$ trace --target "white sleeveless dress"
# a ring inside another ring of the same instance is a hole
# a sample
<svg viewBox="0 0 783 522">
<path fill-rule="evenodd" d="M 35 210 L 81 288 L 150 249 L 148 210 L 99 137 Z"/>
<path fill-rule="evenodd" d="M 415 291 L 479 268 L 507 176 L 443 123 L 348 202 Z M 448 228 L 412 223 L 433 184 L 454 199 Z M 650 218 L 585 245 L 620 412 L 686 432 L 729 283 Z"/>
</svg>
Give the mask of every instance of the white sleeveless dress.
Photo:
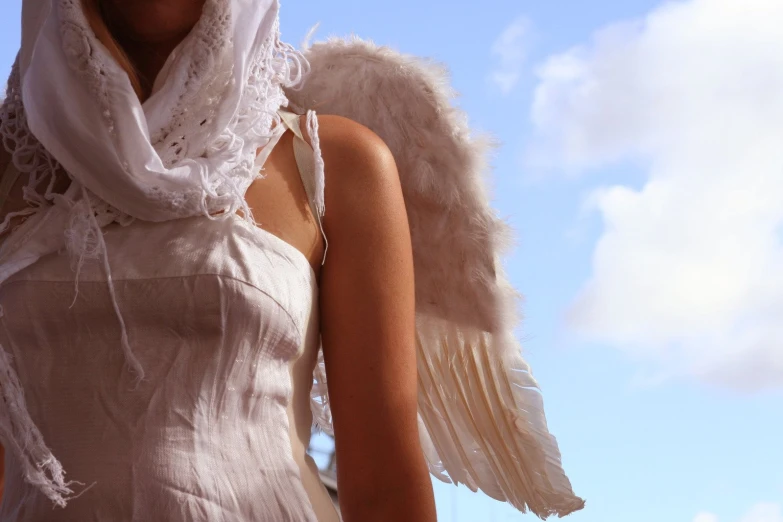
<svg viewBox="0 0 783 522">
<path fill-rule="evenodd" d="M 87 261 L 81 270 L 77 293 L 67 255 L 51 254 L 11 277 L 0 288 L 0 344 L 12 355 L 31 417 L 68 474 L 66 478 L 86 484 L 84 493 L 58 509 L 40 491 L 26 483 L 12 455 L 6 454 L 5 490 L 0 511 L 1 522 L 100 522 L 115 521 L 162 522 L 339 521 L 339 516 L 319 478 L 314 461 L 306 454 L 312 419 L 309 397 L 319 344 L 317 281 L 308 260 L 296 248 L 264 230 L 235 217 L 218 221 L 194 218 L 158 223 L 136 222 L 126 227 L 111 225 L 104 230 L 118 303 L 127 326 L 130 343 L 146 371 L 146 378 L 136 389 L 120 346 L 121 329 L 112 304 L 101 261 Z"/>
</svg>

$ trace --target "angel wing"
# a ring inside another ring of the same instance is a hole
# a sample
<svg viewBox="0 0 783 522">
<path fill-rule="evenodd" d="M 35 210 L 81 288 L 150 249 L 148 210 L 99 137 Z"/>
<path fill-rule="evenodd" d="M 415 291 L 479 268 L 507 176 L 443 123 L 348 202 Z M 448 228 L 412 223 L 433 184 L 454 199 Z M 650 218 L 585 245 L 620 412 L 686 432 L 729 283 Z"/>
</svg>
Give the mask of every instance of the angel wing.
<svg viewBox="0 0 783 522">
<path fill-rule="evenodd" d="M 452 105 L 453 94 L 444 68 L 355 38 L 350 40 L 333 39 L 309 47 L 305 52 L 312 69 L 303 87 L 287 92 L 293 108 L 346 116 L 368 127 L 385 140 L 397 162 L 410 224 L 415 268 L 420 437 L 432 475 L 446 482 L 460 483 L 543 518 L 553 515 L 564 516 L 583 507 L 584 501 L 575 496 L 561 465 L 558 446 L 547 427 L 540 391 L 514 337 L 519 297 L 504 276 L 499 259 L 511 234 L 490 208 L 483 178 L 488 170 L 486 155 L 491 140 L 473 137 L 463 114 Z M 320 427 L 331 434 L 331 416 L 322 357 L 316 370 L 312 398 L 314 416 Z"/>
</svg>

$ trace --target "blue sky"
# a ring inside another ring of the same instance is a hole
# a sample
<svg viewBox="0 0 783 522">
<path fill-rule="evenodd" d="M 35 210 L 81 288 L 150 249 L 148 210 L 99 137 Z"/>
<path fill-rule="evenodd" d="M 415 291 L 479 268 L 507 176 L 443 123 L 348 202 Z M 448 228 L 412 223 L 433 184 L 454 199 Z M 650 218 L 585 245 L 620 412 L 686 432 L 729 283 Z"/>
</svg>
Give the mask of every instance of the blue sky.
<svg viewBox="0 0 783 522">
<path fill-rule="evenodd" d="M 587 499 L 587 509 L 569 518 L 575 522 L 783 522 L 783 401 L 783 250 L 783 40 L 774 22 L 783 18 L 780 0 L 601 1 L 551 0 L 547 2 L 488 0 L 481 2 L 430 1 L 287 0 L 282 11 L 283 38 L 297 44 L 315 22 L 321 23 L 316 39 L 351 33 L 447 64 L 474 128 L 493 133 L 504 144 L 494 159 L 496 206 L 518 231 L 518 245 L 506 263 L 511 280 L 525 295 L 524 350 L 544 391 L 550 427 L 558 439 L 575 491 Z M 535 519 L 459 487 L 435 484 L 441 521 L 484 522 Z M 9 69 L 18 45 L 19 0 L 0 3 L 0 72 Z"/>
</svg>

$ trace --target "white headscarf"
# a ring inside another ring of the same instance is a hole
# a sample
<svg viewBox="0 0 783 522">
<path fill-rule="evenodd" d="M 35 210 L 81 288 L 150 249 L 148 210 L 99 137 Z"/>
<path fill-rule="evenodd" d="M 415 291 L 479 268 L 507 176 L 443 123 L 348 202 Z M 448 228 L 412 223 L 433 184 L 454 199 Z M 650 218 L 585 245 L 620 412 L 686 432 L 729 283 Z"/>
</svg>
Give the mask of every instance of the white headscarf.
<svg viewBox="0 0 783 522">
<path fill-rule="evenodd" d="M 244 205 L 244 191 L 258 172 L 254 167 L 257 150 L 269 141 L 276 112 L 286 101 L 281 85 L 291 75 L 287 61 L 278 59 L 278 4 L 276 0 L 207 0 L 202 17 L 191 33 L 171 55 L 150 99 L 141 105 L 126 74 L 93 35 L 78 0 L 43 1 L 50 9 L 35 39 L 26 39 L 34 50 L 22 49 L 22 56 L 30 54 L 29 64 L 20 63 L 22 94 L 30 130 L 71 176 L 107 203 L 127 214 L 151 222 L 220 211 L 237 210 Z"/>
<path fill-rule="evenodd" d="M 241 209 L 246 219 L 253 220 L 243 194 L 260 173 L 260 150 L 280 132 L 278 109 L 288 104 L 282 88 L 299 84 L 307 70 L 307 62 L 293 48 L 279 41 L 278 0 L 207 0 L 200 21 L 169 58 L 154 85 L 152 96 L 141 105 L 128 77 L 92 32 L 79 0 L 23 0 L 22 46 L 9 83 L 8 96 L 0 110 L 0 137 L 13 158 L 14 166 L 31 177 L 24 196 L 33 208 L 20 212 L 31 216 L 0 247 L 0 282 L 47 254 L 66 247 L 78 268 L 85 257 L 103 257 L 112 294 L 110 269 L 100 228 L 115 221 L 125 225 L 135 219 L 155 222 L 200 215 L 228 218 Z M 27 412 L 20 383 L 6 352 L 0 347 L 0 379 L 5 406 L 0 413 L 0 436 L 22 465 L 27 479 L 61 507 L 74 492 L 56 458 L 49 450 Z M 73 181 L 65 195 L 53 194 L 53 180 L 60 165 Z M 129 364 L 141 379 L 143 373 L 123 333 L 122 344 Z"/>
</svg>

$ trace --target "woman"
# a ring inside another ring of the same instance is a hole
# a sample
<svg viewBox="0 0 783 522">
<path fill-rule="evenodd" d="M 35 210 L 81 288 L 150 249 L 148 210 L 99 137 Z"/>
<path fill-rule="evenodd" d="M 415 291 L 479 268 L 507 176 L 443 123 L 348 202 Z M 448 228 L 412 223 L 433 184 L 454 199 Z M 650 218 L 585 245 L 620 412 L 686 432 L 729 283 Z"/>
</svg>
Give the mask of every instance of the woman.
<svg viewBox="0 0 783 522">
<path fill-rule="evenodd" d="M 0 114 L 0 135 L 8 155 L 0 157 L 0 195 L 6 235 L 0 247 L 0 436 L 6 451 L 6 482 L 0 520 L 332 521 L 338 518 L 306 452 L 312 420 L 335 434 L 341 510 L 345 520 L 435 520 L 429 475 L 477 490 L 539 516 L 566 515 L 583 507 L 561 467 L 558 445 L 547 429 L 540 394 L 514 336 L 517 297 L 496 261 L 506 232 L 489 205 L 483 188 L 484 148 L 451 105 L 444 75 L 411 58 L 360 41 L 319 43 L 302 54 L 279 41 L 277 0 L 24 0 L 22 43 Z M 316 117 L 308 108 L 341 115 Z"/>
<path fill-rule="evenodd" d="M 211 220 L 199 217 L 105 227 L 105 247 L 115 298 L 107 294 L 102 261 L 80 253 L 77 297 L 73 294 L 75 276 L 65 256 L 48 255 L 5 282 L 0 299 L 5 311 L 2 344 L 14 360 L 28 408 L 46 444 L 76 484 L 57 478 L 59 468 L 48 470 L 48 480 L 33 480 L 17 454 L 9 450 L 1 519 L 18 521 L 71 520 L 237 520 L 338 520 L 311 459 L 304 454 L 311 423 L 309 399 L 319 322 L 337 440 L 341 509 L 344 520 L 435 520 L 432 490 L 417 433 L 412 258 L 408 224 L 395 163 L 383 141 L 367 129 L 345 118 L 320 116 L 317 135 L 327 180 L 322 224 L 317 194 L 308 194 L 306 186 L 318 187 L 317 170 L 298 165 L 294 150 L 296 125 L 282 133 L 283 120 L 278 120 L 257 154 L 268 157 L 244 195 L 246 204 L 221 209 L 250 212 L 260 228 L 253 230 L 243 219 Z M 140 102 L 148 101 L 177 65 L 167 60 L 205 15 L 217 24 L 218 3 L 201 0 L 89 0 L 81 6 L 91 28 L 128 77 Z M 22 195 L 29 181 L 21 175 L 2 208 L 3 216 L 28 209 L 31 198 Z M 243 14 L 276 31 L 276 2 L 258 2 Z M 78 14 L 64 12 L 63 2 L 53 2 L 63 24 L 78 23 Z M 71 180 L 60 170 L 51 193 L 66 193 Z M 124 359 L 117 347 L 124 332 L 118 317 L 125 321 L 129 348 Z M 47 122 L 48 128 L 80 126 L 84 120 Z M 0 173 L 13 166 L 10 155 L 2 151 Z M 301 129 L 308 142 L 315 134 L 302 118 Z M 288 83 L 297 73 L 293 70 L 276 84 Z M 13 421 L 4 436 L 13 440 Z M 65 508 L 52 510 L 51 498 Z M 12 227 L 27 216 L 15 216 Z M 57 135 L 61 145 L 69 136 Z"/>
</svg>

